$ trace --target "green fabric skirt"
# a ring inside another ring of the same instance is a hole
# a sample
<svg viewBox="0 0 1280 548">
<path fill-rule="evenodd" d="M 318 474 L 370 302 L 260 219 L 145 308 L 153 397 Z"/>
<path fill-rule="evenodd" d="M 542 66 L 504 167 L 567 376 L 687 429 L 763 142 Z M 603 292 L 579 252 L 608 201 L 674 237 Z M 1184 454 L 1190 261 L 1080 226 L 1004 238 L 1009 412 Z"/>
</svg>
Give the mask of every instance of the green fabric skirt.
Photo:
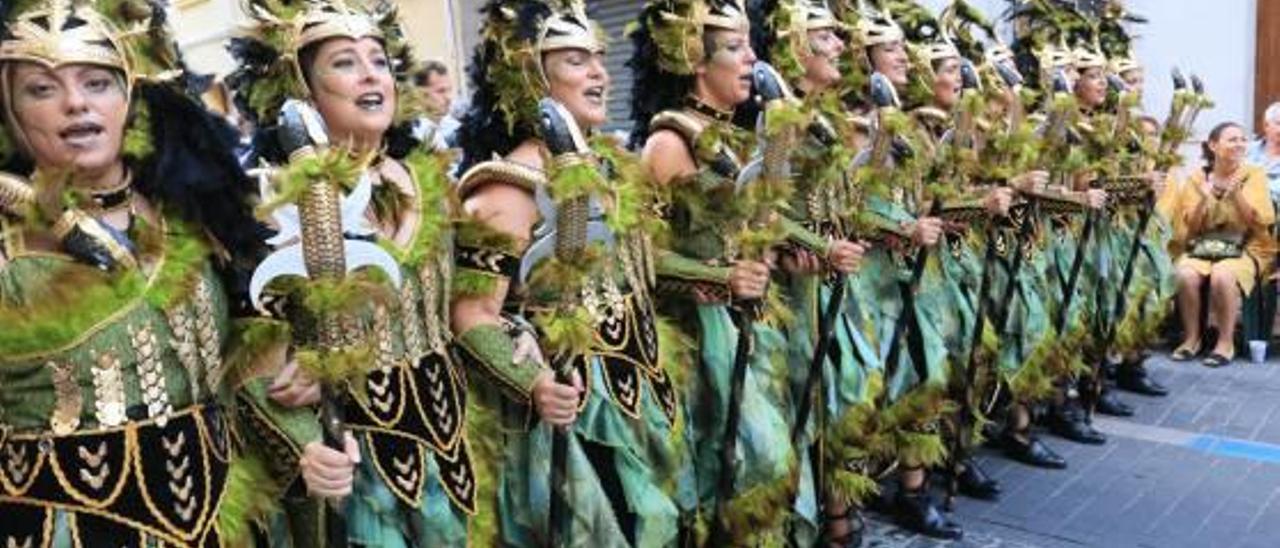
<svg viewBox="0 0 1280 548">
<path fill-rule="evenodd" d="M 675 490 L 681 462 L 674 436 L 651 390 L 647 390 L 640 419 L 628 417 L 613 403 L 604 380 L 603 364 L 593 359 L 589 379 L 589 395 L 570 438 L 567 464 L 569 505 L 572 517 L 569 545 L 587 547 L 614 546 L 660 547 L 674 544 L 680 526 Z M 537 547 L 546 545 L 551 489 L 550 485 L 552 429 L 540 422 L 529 432 L 507 434 L 501 465 L 498 507 L 502 540 L 505 546 Z M 629 543 L 623 530 L 632 529 L 635 543 Z"/>
<path fill-rule="evenodd" d="M 881 366 L 874 344 L 863 330 L 866 323 L 862 316 L 862 309 L 866 304 L 854 298 L 845 298 L 832 327 L 830 349 L 822 365 L 822 390 L 816 403 L 825 407 L 828 426 L 835 424 L 855 405 L 874 405 L 874 395 L 870 393 L 869 375 L 879 373 Z M 787 303 L 795 315 L 794 323 L 787 329 L 789 378 L 796 410 L 805 396 L 804 388 L 812 367 L 814 353 L 818 342 L 820 318 L 833 296 L 832 285 L 837 280 L 810 275 L 791 277 L 788 286 Z M 803 456 L 800 474 L 800 494 L 793 509 L 797 520 L 793 525 L 793 540 L 807 546 L 817 542 L 821 524 L 818 509 L 817 493 L 809 450 L 817 428 L 815 407 L 811 412 L 804 434 L 797 447 L 798 454 Z M 853 278 L 844 277 L 845 297 L 850 296 L 855 289 Z"/>
<path fill-rule="evenodd" d="M 428 478 L 424 486 L 419 509 L 401 503 L 384 483 L 374 467 L 373 459 L 365 458 L 359 465 L 352 495 L 347 498 L 346 512 L 349 540 L 362 545 L 395 548 L 447 546 L 467 546 L 467 515 L 453 506 L 438 480 L 440 471 L 432 457 L 425 460 Z M 423 536 L 412 543 L 405 533 L 410 530 L 419 531 Z M 361 455 L 369 455 L 370 451 L 361 436 Z"/>
</svg>

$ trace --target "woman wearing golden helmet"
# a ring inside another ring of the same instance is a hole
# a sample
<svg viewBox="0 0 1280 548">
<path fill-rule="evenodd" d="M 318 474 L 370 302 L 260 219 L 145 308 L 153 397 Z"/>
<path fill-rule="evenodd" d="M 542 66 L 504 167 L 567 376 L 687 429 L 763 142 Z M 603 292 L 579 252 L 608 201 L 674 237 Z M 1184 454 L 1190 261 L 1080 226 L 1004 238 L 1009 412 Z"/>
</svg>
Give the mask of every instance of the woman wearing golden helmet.
<svg viewBox="0 0 1280 548">
<path fill-rule="evenodd" d="M 340 0 L 326 0 L 286 6 L 270 2 L 248 2 L 255 33 L 235 41 L 232 49 L 240 64 L 229 78 L 247 104 L 260 129 L 257 154 L 262 158 L 263 198 L 280 232 L 271 240 L 282 257 L 297 241 L 299 223 L 304 254 L 310 252 L 308 197 L 298 189 L 333 182 L 344 196 L 342 225 L 347 248 L 372 239 L 380 242 L 396 289 L 376 282 L 378 277 L 362 269 L 336 286 L 317 278 L 253 284 L 255 291 L 264 286 L 281 320 L 290 323 L 289 360 L 258 378 L 240 404 L 247 437 L 257 451 L 247 454 L 274 476 L 261 490 L 280 497 L 291 520 L 287 539 L 277 532 L 272 541 L 306 547 L 319 542 L 322 497 L 341 500 L 337 508 L 346 521 L 346 541 L 361 546 L 438 546 L 466 544 L 476 513 L 481 478 L 474 472 L 464 376 L 451 357 L 447 310 L 452 268 L 452 198 L 446 157 L 407 137 L 414 116 L 422 113 L 402 95 L 410 65 L 395 14 Z M 320 379 L 350 372 L 360 371 L 333 391 L 334 405 L 342 408 L 348 433 L 341 450 L 324 445 L 314 409 L 322 394 Z M 322 323 L 325 314 L 344 316 L 345 343 L 341 353 L 326 348 Z M 269 258 L 258 274 L 280 267 Z M 299 202 L 291 219 L 289 202 Z"/>
<path fill-rule="evenodd" d="M 250 185 L 231 152 L 235 133 L 190 98 L 159 8 L 145 3 L 53 1 L 4 5 L 0 35 L 0 89 L 5 130 L 4 173 L 0 181 L 0 357 L 0 449 L 7 463 L 0 475 L 0 543 L 12 546 L 70 546 L 107 539 L 125 546 L 183 545 L 218 546 L 226 542 L 215 514 L 222 501 L 232 450 L 225 407 L 254 349 L 232 333 L 232 318 L 246 310 L 244 275 L 263 250 L 248 203 Z"/>
<path fill-rule="evenodd" d="M 477 48 L 470 73 L 474 92 L 459 135 L 464 155 L 459 189 L 466 215 L 459 233 L 452 324 L 484 413 L 496 423 L 483 437 L 493 446 L 498 539 L 478 538 L 480 545 L 539 546 L 550 542 L 580 546 L 662 546 L 675 544 L 679 527 L 678 497 L 687 471 L 678 391 L 669 355 L 677 346 L 655 316 L 653 300 L 654 241 L 663 230 L 635 157 L 597 130 L 606 122 L 610 76 L 604 67 L 604 38 L 579 1 L 514 0 L 485 3 L 484 40 Z"/>
</svg>

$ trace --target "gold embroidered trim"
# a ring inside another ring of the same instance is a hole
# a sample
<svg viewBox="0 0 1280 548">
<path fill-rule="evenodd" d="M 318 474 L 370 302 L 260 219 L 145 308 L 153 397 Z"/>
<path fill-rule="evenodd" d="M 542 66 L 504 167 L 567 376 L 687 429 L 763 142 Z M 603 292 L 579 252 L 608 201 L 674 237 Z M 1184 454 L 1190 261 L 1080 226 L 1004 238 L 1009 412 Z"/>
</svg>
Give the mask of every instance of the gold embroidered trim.
<svg viewBox="0 0 1280 548">
<path fill-rule="evenodd" d="M 170 343 L 177 356 L 180 363 L 186 371 L 189 379 L 189 387 L 193 401 L 201 401 L 201 384 L 204 380 L 201 375 L 201 362 L 196 340 L 194 322 L 189 306 L 182 304 L 165 312 L 166 319 L 174 338 Z"/>
<path fill-rule="evenodd" d="M 424 370 L 425 378 L 430 384 L 426 386 L 419 386 L 415 375 L 408 375 L 408 388 L 415 394 L 414 403 L 419 415 L 424 421 L 435 422 L 438 428 L 455 433 L 447 439 L 431 439 L 435 450 L 449 452 L 454 451 L 465 430 L 466 418 L 465 401 L 460 391 L 465 389 L 448 354 L 439 354 L 441 360 L 438 367 Z M 427 430 L 433 438 L 438 437 L 437 428 L 428 426 Z M 459 410 L 456 416 L 448 414 L 450 408 Z M 458 425 L 452 424 L 453 419 L 459 421 Z M 445 400 L 446 392 L 449 397 Z M 430 406 L 430 410 L 423 406 Z"/>
<path fill-rule="evenodd" d="M 50 427 L 55 435 L 66 435 L 75 431 L 80 426 L 80 419 L 83 403 L 83 395 L 76 379 L 74 364 L 49 361 L 45 365 L 50 370 L 55 390 L 55 407 L 50 419 Z"/>
<path fill-rule="evenodd" d="M 96 364 L 92 369 L 95 398 L 95 418 L 101 427 L 115 427 L 125 423 L 127 419 L 126 410 L 126 399 L 121 364 L 119 358 L 110 352 L 100 353 L 92 351 L 90 355 Z"/>
<path fill-rule="evenodd" d="M 4 473 L 0 473 L 0 485 L 11 495 L 21 497 L 35 484 L 39 477 L 41 469 L 46 460 L 47 452 L 41 450 L 38 443 L 26 443 L 16 442 L 3 445 L 4 453 Z"/>
<path fill-rule="evenodd" d="M 214 312 L 212 289 L 206 279 L 202 277 L 197 289 L 194 302 L 196 334 L 199 352 L 206 376 L 207 387 L 213 392 L 217 392 L 222 383 L 222 378 L 225 373 L 221 353 L 221 342 Z"/>
<path fill-rule="evenodd" d="M 402 464 L 394 454 L 390 456 L 397 473 L 393 475 L 383 465 L 380 459 L 375 455 L 369 455 L 369 459 L 380 477 L 389 482 L 395 482 L 397 488 L 390 489 L 393 495 L 402 502 L 416 509 L 420 508 L 422 501 L 420 495 L 425 482 L 427 470 L 425 459 L 427 452 L 421 444 L 411 437 L 405 436 L 394 430 L 389 431 L 374 429 L 362 429 L 365 435 L 365 444 L 372 452 L 378 450 L 374 440 L 374 433 L 387 434 L 404 438 L 413 446 L 413 453 L 417 460 L 418 467 L 416 471 L 412 470 L 413 460 Z M 419 495 L 417 499 L 409 500 L 402 496 L 401 492 L 409 492 Z M 407 476 L 410 472 L 414 472 L 412 476 Z"/>
<path fill-rule="evenodd" d="M 377 352 L 375 360 L 375 366 L 384 373 L 390 374 L 397 362 L 397 355 L 391 330 L 391 320 L 387 307 L 382 305 L 375 305 L 373 316 L 373 326 Z"/>
<path fill-rule="evenodd" d="M 189 545 L 195 539 L 205 537 L 215 526 L 215 520 L 209 519 L 215 515 L 221 503 L 221 495 L 217 501 L 212 500 L 215 489 L 212 476 L 212 463 L 208 457 L 210 434 L 203 414 L 204 406 L 196 405 L 175 413 L 171 419 L 193 414 L 195 427 L 200 439 L 201 455 L 205 462 L 204 471 L 203 510 L 190 532 L 172 526 L 158 510 L 147 492 L 138 437 L 138 430 L 158 423 L 153 420 L 134 421 L 120 427 L 80 432 L 68 437 L 93 436 L 117 432 L 125 436 L 124 472 L 118 475 L 119 481 L 105 501 L 95 501 L 76 490 L 67 479 L 56 458 L 46 459 L 59 485 L 80 505 L 46 501 L 39 501 L 37 506 L 65 511 L 73 535 L 77 534 L 74 521 L 76 514 L 87 514 L 111 520 L 143 535 L 149 535 L 165 543 L 182 546 Z M 138 485 L 148 509 L 168 531 L 104 510 L 115 502 L 129 483 Z M 0 494 L 0 502 L 32 504 L 31 500 L 16 496 Z M 44 435 L 25 435 L 14 435 L 15 440 L 25 441 L 42 440 Z M 132 482 L 126 481 L 131 472 L 138 477 Z M 162 447 L 155 450 L 166 450 Z"/>
<path fill-rule="evenodd" d="M 400 307 L 398 317 L 401 323 L 401 328 L 406 357 L 413 363 L 426 352 L 426 344 L 423 333 L 424 328 L 422 317 L 417 307 L 418 303 L 417 286 L 407 279 L 403 284 L 399 293 Z M 432 276 L 429 264 L 420 270 L 420 278 L 425 286 Z M 430 313 L 429 308 L 426 313 Z"/>
<path fill-rule="evenodd" d="M 99 510 L 110 507 L 123 492 L 128 482 L 130 465 L 130 461 L 135 455 L 136 450 L 130 450 L 137 447 L 136 432 L 131 429 L 126 429 L 123 450 L 125 454 L 118 463 L 124 468 L 115 475 L 115 484 L 106 490 L 108 495 L 99 500 L 80 491 L 73 482 L 68 480 L 67 475 L 56 455 L 51 455 L 48 461 L 52 471 L 59 484 L 71 498 L 89 508 Z M 107 447 L 104 441 L 97 451 L 89 454 L 82 445 L 77 456 L 89 468 L 78 468 L 78 477 L 95 490 L 104 490 L 106 477 L 110 476 L 109 463 L 102 462 L 108 455 Z"/>
<path fill-rule="evenodd" d="M 438 265 L 443 271 L 445 262 L 438 259 L 424 266 L 419 272 L 422 293 L 421 300 L 423 307 L 423 324 L 426 334 L 426 347 L 420 353 L 415 353 L 415 357 L 420 357 L 427 352 L 442 353 L 446 350 L 446 340 L 445 333 L 447 328 L 441 320 L 442 309 L 440 305 L 440 298 L 443 293 L 435 269 Z M 444 279 L 448 279 L 449 274 L 444 272 Z M 452 260 L 447 262 L 452 265 Z"/>
</svg>

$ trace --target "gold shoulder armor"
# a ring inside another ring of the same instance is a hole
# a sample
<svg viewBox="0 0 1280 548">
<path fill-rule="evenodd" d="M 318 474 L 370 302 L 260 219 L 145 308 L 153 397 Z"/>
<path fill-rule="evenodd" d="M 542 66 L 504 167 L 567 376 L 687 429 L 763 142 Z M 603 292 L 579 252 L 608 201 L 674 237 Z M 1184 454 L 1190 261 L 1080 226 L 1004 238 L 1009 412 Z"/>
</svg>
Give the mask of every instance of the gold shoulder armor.
<svg viewBox="0 0 1280 548">
<path fill-rule="evenodd" d="M 474 166 L 462 175 L 458 185 L 460 198 L 465 199 L 483 184 L 492 183 L 501 183 L 515 186 L 532 193 L 539 186 L 547 182 L 545 173 L 538 169 L 506 160 L 499 159 L 483 162 Z"/>
<path fill-rule="evenodd" d="M 689 113 L 672 110 L 661 112 L 654 116 L 650 123 L 650 133 L 660 130 L 670 130 L 676 132 L 691 146 L 697 142 L 697 138 L 705 128 L 705 123 Z"/>
</svg>

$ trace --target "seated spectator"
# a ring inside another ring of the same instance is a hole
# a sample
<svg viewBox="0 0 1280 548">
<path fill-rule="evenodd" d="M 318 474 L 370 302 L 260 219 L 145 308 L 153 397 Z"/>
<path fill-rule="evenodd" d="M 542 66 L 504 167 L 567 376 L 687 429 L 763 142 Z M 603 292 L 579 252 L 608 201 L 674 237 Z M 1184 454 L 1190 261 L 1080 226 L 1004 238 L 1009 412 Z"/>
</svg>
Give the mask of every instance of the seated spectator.
<svg viewBox="0 0 1280 548">
<path fill-rule="evenodd" d="M 1276 249 L 1268 228 L 1275 222 L 1275 213 L 1269 195 L 1266 177 L 1260 167 L 1245 164 L 1244 158 L 1247 145 L 1244 129 L 1238 124 L 1227 122 L 1214 127 L 1203 146 L 1206 165 L 1203 170 L 1196 170 L 1185 183 L 1177 186 L 1161 203 L 1162 213 L 1173 223 L 1178 289 L 1177 302 L 1185 338 L 1172 354 L 1175 361 L 1190 360 L 1201 353 L 1203 329 L 1201 321 L 1203 285 L 1208 282 L 1210 323 L 1220 330 L 1215 346 L 1204 362 L 1206 366 L 1219 367 L 1230 363 L 1234 356 L 1234 330 L 1244 296 L 1252 293 L 1261 269 L 1270 269 Z"/>
<path fill-rule="evenodd" d="M 1270 191 L 1273 200 L 1280 201 L 1280 102 L 1274 102 L 1265 110 L 1263 121 L 1263 135 L 1249 147 L 1247 161 L 1262 168 L 1268 178 Z"/>
</svg>

